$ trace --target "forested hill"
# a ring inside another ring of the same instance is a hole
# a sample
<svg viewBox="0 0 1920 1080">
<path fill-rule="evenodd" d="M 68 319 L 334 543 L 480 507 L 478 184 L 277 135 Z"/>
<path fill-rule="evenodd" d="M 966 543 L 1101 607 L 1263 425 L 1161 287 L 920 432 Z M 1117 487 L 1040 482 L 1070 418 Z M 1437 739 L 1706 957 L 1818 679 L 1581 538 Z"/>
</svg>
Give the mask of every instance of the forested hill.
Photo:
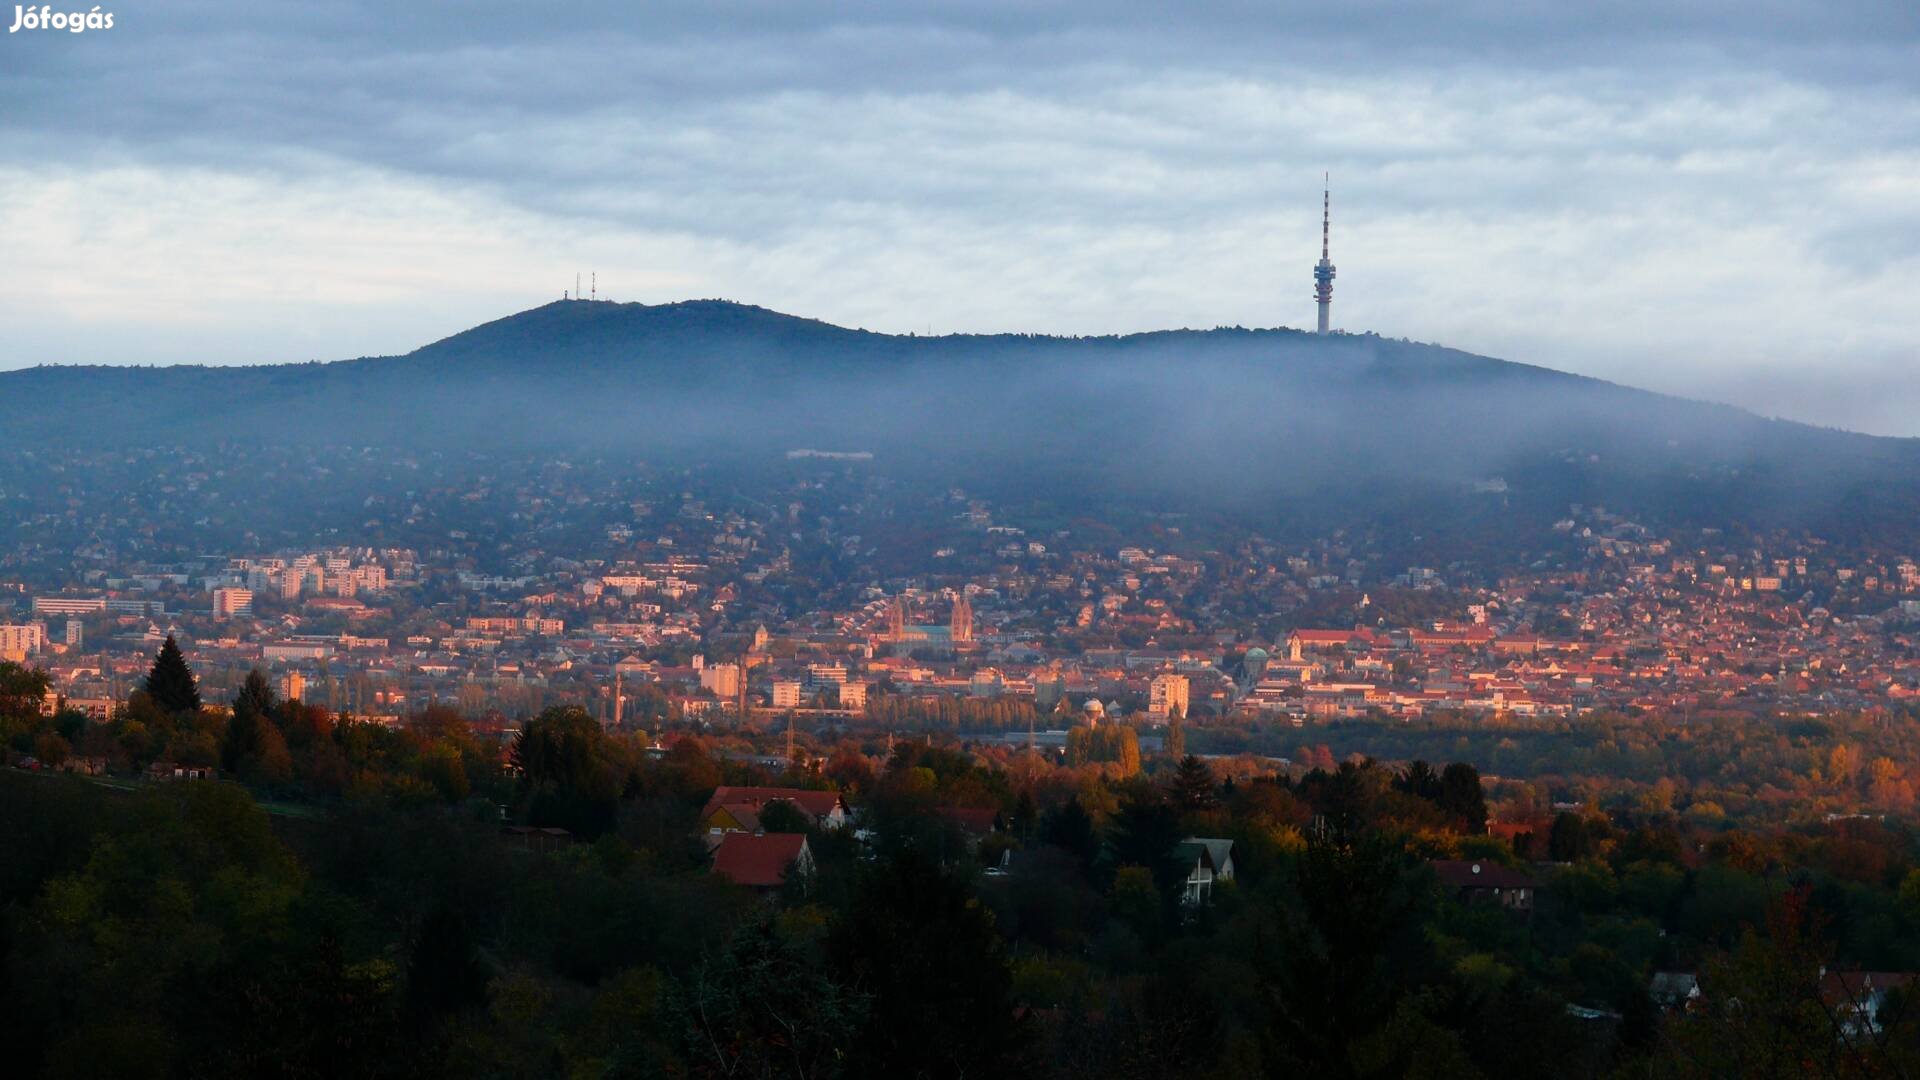
<svg viewBox="0 0 1920 1080">
<path fill-rule="evenodd" d="M 1524 512 L 1531 522 L 1580 501 L 1656 518 L 1735 527 L 1790 527 L 1898 542 L 1920 525 L 1920 443 L 1820 429 L 1429 345 L 1358 336 L 1228 328 L 1085 339 L 1017 335 L 920 337 L 869 333 L 718 300 L 657 305 L 559 301 L 474 328 L 400 356 L 261 367 L 45 367 L 0 374 L 0 425 L 15 446 L 290 445 L 543 453 L 588 450 L 670 461 L 773 464 L 792 448 L 873 451 L 877 468 L 902 468 L 998 493 L 1094 507 L 1116 500 L 1332 521 L 1354 515 Z"/>
</svg>

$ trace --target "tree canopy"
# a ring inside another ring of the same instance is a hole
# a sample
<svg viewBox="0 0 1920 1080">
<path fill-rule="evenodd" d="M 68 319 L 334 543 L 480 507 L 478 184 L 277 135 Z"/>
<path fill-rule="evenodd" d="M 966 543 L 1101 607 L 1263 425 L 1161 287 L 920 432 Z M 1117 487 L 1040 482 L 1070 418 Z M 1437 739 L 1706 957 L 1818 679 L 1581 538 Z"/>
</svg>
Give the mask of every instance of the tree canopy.
<svg viewBox="0 0 1920 1080">
<path fill-rule="evenodd" d="M 170 713 L 183 713 L 197 711 L 202 704 L 196 679 L 174 637 L 169 634 L 158 652 L 144 681 L 143 688 L 158 706 Z"/>
</svg>

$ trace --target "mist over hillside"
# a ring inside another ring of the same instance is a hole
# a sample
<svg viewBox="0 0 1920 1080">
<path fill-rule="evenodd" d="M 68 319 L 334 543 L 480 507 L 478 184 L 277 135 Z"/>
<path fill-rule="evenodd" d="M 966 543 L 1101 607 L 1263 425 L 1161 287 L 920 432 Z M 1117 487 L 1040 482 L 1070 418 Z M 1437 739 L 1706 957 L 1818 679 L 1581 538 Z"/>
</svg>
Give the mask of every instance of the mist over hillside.
<svg viewBox="0 0 1920 1080">
<path fill-rule="evenodd" d="M 1920 443 L 1826 430 L 1439 347 L 1363 336 L 1229 328 L 1086 339 L 1017 335 L 921 337 L 869 333 L 718 300 L 655 305 L 560 301 L 485 324 L 400 356 L 261 367 L 46 367 L 0 374 L 0 425 L 15 446 L 140 448 L 161 445 L 376 447 L 412 452 L 481 449 L 504 454 L 593 453 L 743 469 L 785 469 L 790 449 L 873 453 L 872 468 L 1091 514 L 1118 505 L 1225 514 L 1267 527 L 1327 528 L 1386 521 L 1416 532 L 1468 520 L 1496 528 L 1540 528 L 1578 502 L 1672 524 L 1749 529 L 1797 528 L 1834 539 L 1903 544 L 1920 525 Z"/>
</svg>

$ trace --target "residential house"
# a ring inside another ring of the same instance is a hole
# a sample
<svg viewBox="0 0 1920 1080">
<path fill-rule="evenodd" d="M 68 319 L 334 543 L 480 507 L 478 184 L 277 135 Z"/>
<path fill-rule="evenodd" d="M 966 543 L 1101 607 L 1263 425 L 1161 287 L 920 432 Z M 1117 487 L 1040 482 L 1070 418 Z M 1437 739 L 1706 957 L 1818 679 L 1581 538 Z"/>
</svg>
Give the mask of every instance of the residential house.
<svg viewBox="0 0 1920 1080">
<path fill-rule="evenodd" d="M 999 812 L 991 808 L 941 807 L 939 813 L 956 827 L 964 838 L 969 850 L 977 850 L 981 843 L 996 831 Z"/>
<path fill-rule="evenodd" d="M 1232 855 L 1233 841 L 1226 839 L 1190 837 L 1181 841 L 1174 849 L 1174 857 L 1189 869 L 1183 888 L 1182 903 L 1190 907 L 1203 905 L 1210 900 L 1215 882 L 1231 882 L 1235 876 Z"/>
<path fill-rule="evenodd" d="M 776 787 L 722 786 L 717 788 L 702 811 L 700 819 L 710 837 L 737 832 L 753 833 L 760 830 L 759 815 L 769 802 L 784 801 L 796 807 L 811 825 L 836 829 L 845 825 L 849 817 L 843 796 L 836 792 Z"/>
<path fill-rule="evenodd" d="M 1823 971 L 1819 983 L 1820 996 L 1839 1026 L 1842 1035 L 1850 1039 L 1859 1036 L 1876 1037 L 1882 1032 L 1881 1013 L 1891 1002 L 1892 996 L 1910 994 L 1915 990 L 1916 973 L 1909 972 Z"/>
<path fill-rule="evenodd" d="M 1650 981 L 1649 996 L 1656 1005 L 1664 1011 L 1691 1011 L 1700 998 L 1699 978 L 1695 973 L 1665 971 L 1654 973 Z"/>
<path fill-rule="evenodd" d="M 1443 887 L 1461 901 L 1470 904 L 1494 904 L 1522 916 L 1530 916 L 1539 887 L 1538 881 L 1526 873 L 1483 860 L 1435 860 L 1430 863 Z"/>
<path fill-rule="evenodd" d="M 739 885 L 761 890 L 778 890 L 793 873 L 809 879 L 814 871 L 814 861 L 804 834 L 758 834 L 731 831 L 725 835 L 713 853 L 712 871 Z"/>
</svg>

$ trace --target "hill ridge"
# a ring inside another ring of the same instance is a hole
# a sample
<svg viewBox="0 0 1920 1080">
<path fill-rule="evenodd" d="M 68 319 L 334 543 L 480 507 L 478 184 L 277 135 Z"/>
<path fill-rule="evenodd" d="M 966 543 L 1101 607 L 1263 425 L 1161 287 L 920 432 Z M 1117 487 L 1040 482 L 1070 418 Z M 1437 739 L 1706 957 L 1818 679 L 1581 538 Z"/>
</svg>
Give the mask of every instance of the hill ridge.
<svg viewBox="0 0 1920 1080">
<path fill-rule="evenodd" d="M 530 455 L 609 454 L 655 462 L 781 469 L 791 448 L 870 450 L 891 474 L 1103 512 L 1119 499 L 1234 514 L 1380 521 L 1418 508 L 1422 529 L 1487 515 L 1484 479 L 1502 478 L 1499 513 L 1539 528 L 1579 502 L 1672 520 L 1753 528 L 1815 528 L 1920 538 L 1920 441 L 1841 432 L 1441 346 L 1360 334 L 1322 336 L 1290 328 L 1187 328 L 1098 337 L 1026 334 L 914 336 L 851 328 L 726 299 L 657 304 L 556 300 L 470 327 L 399 355 L 320 363 L 134 368 L 47 366 L 0 374 L 0 427 L 16 447 L 279 446 Z"/>
</svg>

